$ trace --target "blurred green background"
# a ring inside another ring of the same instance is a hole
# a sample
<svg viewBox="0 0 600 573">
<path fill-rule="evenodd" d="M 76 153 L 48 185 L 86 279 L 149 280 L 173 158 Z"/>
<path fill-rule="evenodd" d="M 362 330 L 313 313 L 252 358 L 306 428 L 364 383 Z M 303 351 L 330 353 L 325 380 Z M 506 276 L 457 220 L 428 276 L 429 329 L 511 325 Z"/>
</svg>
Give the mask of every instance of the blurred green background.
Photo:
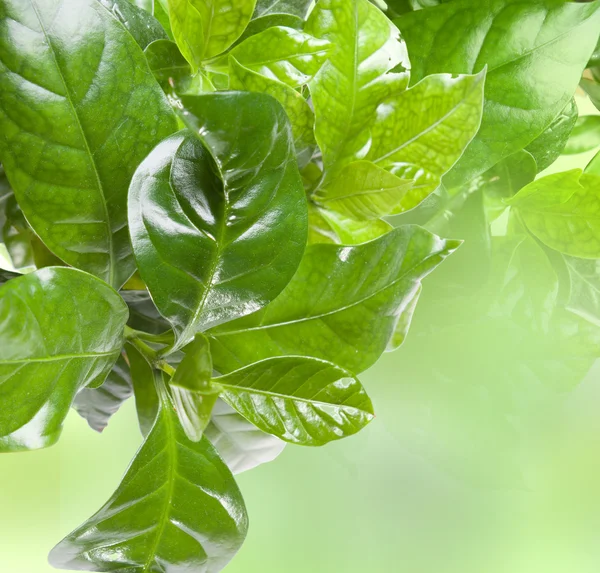
<svg viewBox="0 0 600 573">
<path fill-rule="evenodd" d="M 514 378 L 505 372 L 501 349 L 505 341 L 471 328 L 467 316 L 465 328 L 453 330 L 458 351 L 442 357 L 426 344 L 407 344 L 399 352 L 385 355 L 377 365 L 361 377 L 375 404 L 377 419 L 358 436 L 320 449 L 287 448 L 276 461 L 239 476 L 252 523 L 246 544 L 226 572 L 235 573 L 598 573 L 600 562 L 600 369 L 597 365 L 578 387 L 555 387 L 538 378 Z M 0 456 L 0 573 L 45 573 L 54 570 L 45 563 L 48 550 L 61 538 L 97 510 L 113 492 L 141 441 L 135 418 L 134 405 L 130 402 L 116 415 L 103 435 L 95 434 L 73 411 L 59 445 L 44 451 Z M 586 165 L 589 155 L 560 158 L 551 171 Z"/>
</svg>

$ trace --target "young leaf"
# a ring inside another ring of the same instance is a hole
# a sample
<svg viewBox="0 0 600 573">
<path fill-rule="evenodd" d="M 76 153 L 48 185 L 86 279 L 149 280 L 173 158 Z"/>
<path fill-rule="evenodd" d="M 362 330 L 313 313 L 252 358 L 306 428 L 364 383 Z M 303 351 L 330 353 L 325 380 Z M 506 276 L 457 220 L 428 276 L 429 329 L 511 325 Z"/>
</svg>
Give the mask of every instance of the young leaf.
<svg viewBox="0 0 600 573">
<path fill-rule="evenodd" d="M 150 73 L 143 54 L 133 38 L 97 0 L 58 0 L 51 2 L 4 0 L 0 41 L 2 83 L 0 87 L 0 155 L 20 206 L 35 231 L 52 251 L 67 263 L 92 273 L 119 289 L 135 269 L 126 223 L 127 191 L 131 177 L 138 164 L 157 143 L 176 128 L 175 118 L 164 95 Z"/>
<path fill-rule="evenodd" d="M 543 132 L 570 101 L 597 41 L 600 22 L 600 3 L 572 3 L 559 0 L 537 0 L 533 2 L 518 0 L 455 0 L 431 9 L 404 14 L 396 22 L 408 46 L 411 63 L 411 82 L 415 83 L 433 73 L 475 73 L 488 66 L 485 90 L 486 101 L 480 132 L 452 172 L 452 186 L 462 183 L 487 170 L 500 160 L 526 146 Z"/>
<path fill-rule="evenodd" d="M 316 116 L 315 135 L 322 153 L 325 170 L 330 171 L 341 166 L 353 158 L 352 152 L 345 149 L 346 143 L 374 118 L 377 106 L 387 96 L 400 92 L 407 86 L 408 74 L 386 73 L 401 63 L 407 64 L 404 46 L 398 41 L 399 33 L 384 15 L 367 0 L 320 0 L 312 11 L 304 30 L 313 36 L 330 42 L 333 46 L 328 60 L 310 85 L 310 89 Z"/>
<path fill-rule="evenodd" d="M 343 169 L 338 177 L 322 189 L 317 190 L 313 197 L 315 201 L 324 207 L 338 212 L 345 216 L 358 221 L 377 219 L 396 212 L 409 209 L 414 205 L 409 196 L 413 184 L 413 180 L 404 180 L 368 161 L 358 161 L 349 164 Z"/>
<path fill-rule="evenodd" d="M 73 403 L 73 407 L 88 423 L 92 429 L 101 432 L 106 428 L 111 417 L 118 411 L 122 404 L 132 396 L 133 390 L 129 366 L 122 354 L 100 388 L 84 388 L 78 392 Z"/>
<path fill-rule="evenodd" d="M 289 125 L 281 107 L 272 99 L 260 94 L 233 93 L 181 98 L 189 114 L 184 119 L 196 128 L 215 157 L 214 161 L 198 139 L 191 133 L 180 133 L 162 142 L 143 163 L 135 174 L 130 193 L 129 209 L 132 240 L 141 274 L 159 310 L 171 323 L 177 336 L 176 350 L 192 340 L 196 333 L 213 326 L 256 311 L 277 296 L 295 272 L 306 242 L 306 202 L 296 164 Z"/>
<path fill-rule="evenodd" d="M 217 400 L 212 413 L 212 420 L 205 430 L 205 434 L 234 475 L 244 472 L 271 461 L 278 457 L 285 447 L 285 442 L 269 434 L 264 433 L 240 415 L 222 400 Z"/>
<path fill-rule="evenodd" d="M 517 209 L 527 227 L 537 238 L 550 247 L 564 254 L 584 258 L 600 258 L 600 218 L 599 214 L 600 192 L 600 176 L 586 173 L 582 175 L 581 170 L 576 170 L 550 175 L 537 180 L 523 188 L 508 204 Z"/>
<path fill-rule="evenodd" d="M 200 6 L 203 0 L 168 0 L 170 25 L 175 40 L 181 52 L 192 68 L 193 73 L 197 72 L 203 60 L 206 48 L 205 43 L 203 21 Z"/>
<path fill-rule="evenodd" d="M 327 223 L 329 227 L 333 230 L 339 239 L 339 243 L 346 245 L 354 245 L 364 243 L 380 237 L 393 230 L 392 225 L 381 219 L 376 219 L 365 221 L 358 221 L 348 218 L 338 212 L 323 209 L 319 209 L 320 214 Z"/>
<path fill-rule="evenodd" d="M 372 404 L 360 382 L 350 373 L 328 362 L 305 357 L 285 356 L 264 360 L 215 379 L 223 389 L 223 399 L 242 415 L 260 429 L 287 442 L 305 446 L 321 446 L 331 441 L 353 435 L 369 423 L 374 417 Z"/>
<path fill-rule="evenodd" d="M 355 246 L 343 246 L 319 244 L 309 246 L 298 271 L 281 295 L 262 311 L 209 331 L 215 370 L 225 373 L 270 357 L 290 355 L 314 357 L 334 363 L 351 372 L 359 373 L 373 364 L 385 349 L 408 303 L 412 300 L 421 280 L 458 247 L 459 242 L 443 240 L 416 226 L 403 226 L 371 242 Z"/>
<path fill-rule="evenodd" d="M 273 14 L 289 14 L 294 15 L 303 19 L 305 18 L 311 5 L 314 0 L 257 0 L 253 18 L 258 18 Z"/>
<path fill-rule="evenodd" d="M 212 410 L 218 398 L 220 389 L 211 383 L 213 371 L 209 340 L 201 334 L 197 334 L 193 342 L 186 347 L 185 356 L 178 366 L 170 382 L 170 388 L 172 397 L 179 420 L 188 438 L 194 442 L 200 441 L 204 431 L 210 421 Z"/>
<path fill-rule="evenodd" d="M 57 267 L 44 269 L 7 282 L 0 289 L 0 451 L 15 451 L 48 447 L 57 441 L 62 430 L 62 425 L 78 391 L 87 386 L 96 387 L 102 383 L 118 358 L 123 342 L 123 331 L 127 318 L 127 307 L 114 290 L 94 277 L 78 270 Z"/>
<path fill-rule="evenodd" d="M 332 47 L 328 41 L 315 38 L 307 33 L 290 28 L 277 26 L 269 28 L 262 32 L 249 38 L 231 50 L 230 54 L 245 68 L 269 78 L 277 80 L 293 88 L 297 88 L 308 83 L 323 65 Z"/>
<path fill-rule="evenodd" d="M 429 76 L 410 89 L 382 101 L 377 110 L 377 116 L 357 139 L 356 147 L 365 149 L 364 158 L 404 179 L 414 179 L 414 185 L 404 203 L 395 213 L 415 207 L 439 186 L 442 177 L 458 160 L 479 129 L 482 114 L 485 71 L 475 76 L 461 76 L 454 78 L 446 74 Z"/>
<path fill-rule="evenodd" d="M 157 40 L 149 45 L 145 50 L 145 54 L 150 68 L 157 80 L 166 92 L 174 91 L 183 94 L 192 81 L 192 68 L 184 57 L 175 43 L 169 40 Z"/>
<path fill-rule="evenodd" d="M 594 149 L 600 147 L 600 116 L 591 115 L 589 116 L 583 116 L 578 119 L 564 150 L 564 154 L 577 154 L 586 152 Z"/>
<path fill-rule="evenodd" d="M 235 90 L 242 90 L 268 94 L 281 103 L 291 124 L 297 158 L 299 167 L 304 167 L 310 160 L 316 148 L 316 143 L 314 135 L 314 114 L 308 103 L 300 93 L 279 81 L 272 79 L 251 71 L 237 62 L 234 57 L 229 56 L 230 70 L 229 78 L 230 82 L 229 87 Z"/>
<path fill-rule="evenodd" d="M 243 499 L 231 473 L 207 440 L 197 443 L 189 442 L 179 425 L 165 387 L 159 381 L 161 406 L 156 422 L 132 463 L 119 487 L 108 502 L 95 515 L 69 535 L 52 550 L 49 560 L 54 567 L 79 570 L 114 571 L 119 570 L 137 573 L 152 571 L 177 571 L 182 565 L 189 570 L 206 571 L 221 571 L 241 546 L 246 535 L 248 523 Z"/>
<path fill-rule="evenodd" d="M 567 105 L 552 122 L 545 131 L 527 146 L 525 150 L 531 154 L 536 162 L 539 173 L 544 170 L 552 164 L 561 154 L 565 148 L 570 135 L 577 121 L 578 115 L 578 109 L 573 97 Z"/>
</svg>

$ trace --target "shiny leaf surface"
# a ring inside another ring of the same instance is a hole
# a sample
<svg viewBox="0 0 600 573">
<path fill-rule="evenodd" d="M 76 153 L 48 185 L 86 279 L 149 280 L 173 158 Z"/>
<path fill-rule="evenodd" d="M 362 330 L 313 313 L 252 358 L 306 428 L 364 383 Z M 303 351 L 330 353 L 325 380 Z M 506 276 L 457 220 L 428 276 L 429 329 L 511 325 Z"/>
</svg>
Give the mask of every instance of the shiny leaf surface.
<svg viewBox="0 0 600 573">
<path fill-rule="evenodd" d="M 290 356 L 267 359 L 220 377 L 215 380 L 223 389 L 223 399 L 258 428 L 287 442 L 307 446 L 319 446 L 355 434 L 374 418 L 372 404 L 360 382 L 351 374 L 330 363 L 314 359 Z"/>
<path fill-rule="evenodd" d="M 418 227 L 403 226 L 374 241 L 356 246 L 343 246 L 319 244 L 309 246 L 297 273 L 281 295 L 262 311 L 210 331 L 213 360 L 216 370 L 225 373 L 267 358 L 288 355 L 301 355 L 329 361 L 351 372 L 359 373 L 373 364 L 385 349 L 407 304 L 412 300 L 421 280 L 458 246 L 457 242 L 443 240 Z"/>
<path fill-rule="evenodd" d="M 138 421 L 141 433 L 145 438 L 149 434 L 157 418 L 160 406 L 154 383 L 154 371 L 152 366 L 145 356 L 133 344 L 129 343 L 126 346 L 126 352 L 130 365 L 130 370 L 136 406 Z"/>
<path fill-rule="evenodd" d="M 175 119 L 162 92 L 149 71 L 142 52 L 131 35 L 97 0 L 26 0 L 3 0 L 0 39 L 0 133 L 0 154 L 18 201 L 32 227 L 53 252 L 66 262 L 96 275 L 115 287 L 120 287 L 135 270 L 126 223 L 127 190 L 134 171 L 141 160 L 164 137 L 175 129 Z"/>
<path fill-rule="evenodd" d="M 100 385 L 117 360 L 123 343 L 123 330 L 127 317 L 127 309 L 123 301 L 113 289 L 90 275 L 73 269 L 52 267 L 9 281 L 0 290 L 0 451 L 15 451 L 48 447 L 56 442 L 62 430 L 62 425 L 77 393 L 82 387 Z"/>
<path fill-rule="evenodd" d="M 337 236 L 339 243 L 346 245 L 354 245 L 364 243 L 380 237 L 393 230 L 392 225 L 381 219 L 375 219 L 364 221 L 359 221 L 346 217 L 338 212 L 321 209 L 320 214 Z"/>
<path fill-rule="evenodd" d="M 203 0 L 168 0 L 170 24 L 174 38 L 181 52 L 192 68 L 194 74 L 201 65 L 205 51 L 205 42 L 203 21 L 201 11 L 199 6 Z"/>
<path fill-rule="evenodd" d="M 88 423 L 92 429 L 101 432 L 107 427 L 110 419 L 119 409 L 123 403 L 133 395 L 133 388 L 128 364 L 121 354 L 103 384 L 98 388 L 84 388 L 77 393 L 73 404 L 74 408 Z"/>
<path fill-rule="evenodd" d="M 205 434 L 234 475 L 238 474 L 274 460 L 283 450 L 286 444 L 274 436 L 265 433 L 258 429 L 224 402 L 218 399 L 213 409 L 212 420 L 205 430 Z"/>
<path fill-rule="evenodd" d="M 486 101 L 481 129 L 453 172 L 453 184 L 463 182 L 488 169 L 501 159 L 523 148 L 541 134 L 568 103 L 572 97 L 597 40 L 600 23 L 600 5 L 596 3 L 569 3 L 558 0 L 537 0 L 531 3 L 520 0 L 485 0 L 475 3 L 470 0 L 456 0 L 433 8 L 403 15 L 396 21 L 408 46 L 411 65 L 411 82 L 416 83 L 428 75 L 436 73 L 475 73 L 488 66 L 485 88 Z"/>
<path fill-rule="evenodd" d="M 193 135 L 181 133 L 162 142 L 138 169 L 132 184 L 129 207 L 132 239 L 141 275 L 161 313 L 170 321 L 177 335 L 177 349 L 192 340 L 195 334 L 212 326 L 258 310 L 279 294 L 296 270 L 306 242 L 306 203 L 296 164 L 291 132 L 284 112 L 275 101 L 261 94 L 233 93 L 182 98 L 186 107 L 195 116 L 184 116 L 191 126 L 203 125 L 197 129 L 214 158 Z"/>
<path fill-rule="evenodd" d="M 90 571 L 128 571 L 132 573 L 155 571 L 175 572 L 184 568 L 200 571 L 220 571 L 236 553 L 245 538 L 248 523 L 243 500 L 231 473 L 207 440 L 195 443 L 189 441 L 179 426 L 166 390 L 160 382 L 161 405 L 157 420 L 117 490 L 102 509 L 58 544 L 50 554 L 50 562 L 54 567 Z"/>
<path fill-rule="evenodd" d="M 291 14 L 301 18 L 305 18 L 311 5 L 313 0 L 257 0 L 254 16 L 256 18 L 272 14 Z"/>
</svg>

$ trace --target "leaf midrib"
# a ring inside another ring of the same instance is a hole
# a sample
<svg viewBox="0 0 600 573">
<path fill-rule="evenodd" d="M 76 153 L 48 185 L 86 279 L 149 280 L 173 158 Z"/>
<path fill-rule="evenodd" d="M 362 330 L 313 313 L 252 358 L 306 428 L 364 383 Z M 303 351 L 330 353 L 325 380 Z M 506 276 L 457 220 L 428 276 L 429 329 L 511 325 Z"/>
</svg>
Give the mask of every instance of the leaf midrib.
<svg viewBox="0 0 600 573">
<path fill-rule="evenodd" d="M 47 357 L 28 358 L 8 360 L 0 360 L 0 365 L 4 365 L 28 363 L 33 363 L 54 362 L 63 360 L 67 360 L 91 358 L 96 358 L 115 355 L 120 353 L 120 349 L 110 351 L 94 353 L 70 354 L 59 355 Z"/>
</svg>

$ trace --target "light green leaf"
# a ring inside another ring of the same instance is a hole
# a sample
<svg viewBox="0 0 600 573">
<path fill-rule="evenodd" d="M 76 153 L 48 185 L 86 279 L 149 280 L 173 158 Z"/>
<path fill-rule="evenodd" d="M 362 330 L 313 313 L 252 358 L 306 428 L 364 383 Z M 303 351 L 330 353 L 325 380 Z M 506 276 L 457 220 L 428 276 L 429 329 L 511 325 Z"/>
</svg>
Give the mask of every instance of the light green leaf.
<svg viewBox="0 0 600 573">
<path fill-rule="evenodd" d="M 101 432 L 106 428 L 111 417 L 118 411 L 122 404 L 132 396 L 133 390 L 129 366 L 122 354 L 121 355 L 104 382 L 99 388 L 84 388 L 78 392 L 73 403 L 73 407 L 88 423 L 92 429 Z"/>
<path fill-rule="evenodd" d="M 306 16 L 313 0 L 258 0 L 256 3 L 254 18 L 257 18 L 272 14 L 291 14 L 304 19 Z"/>
<path fill-rule="evenodd" d="M 307 101 L 295 90 L 279 81 L 263 76 L 248 69 L 237 62 L 231 55 L 229 59 L 230 67 L 230 88 L 234 90 L 242 90 L 267 94 L 275 98 L 283 106 L 291 125 L 294 139 L 294 143 L 299 167 L 305 166 L 310 160 L 316 148 L 316 143 L 314 135 L 314 114 Z"/>
<path fill-rule="evenodd" d="M 230 53 L 239 64 L 252 71 L 271 79 L 277 80 L 293 88 L 299 87 L 308 83 L 323 65 L 331 49 L 331 45 L 328 41 L 315 38 L 307 33 L 290 28 L 278 26 L 269 28 L 262 32 L 252 36 L 234 48 Z"/>
<path fill-rule="evenodd" d="M 395 351 L 403 344 L 406 339 L 413 317 L 419 299 L 422 291 L 422 285 L 419 285 L 410 299 L 406 303 L 404 310 L 399 319 L 393 334 L 386 348 L 387 352 Z"/>
<path fill-rule="evenodd" d="M 182 54 L 189 63 L 194 73 L 196 73 L 204 58 L 206 49 L 206 40 L 204 36 L 204 24 L 200 6 L 204 0 L 168 0 L 170 24 L 174 38 Z"/>
<path fill-rule="evenodd" d="M 417 11 L 401 16 L 396 22 L 408 46 L 411 63 L 411 82 L 416 83 L 432 73 L 475 73 L 488 66 L 485 88 L 485 104 L 482 124 L 477 136 L 453 171 L 450 186 L 460 184 L 487 170 L 500 160 L 528 145 L 546 129 L 572 98 L 587 62 L 596 45 L 600 23 L 600 4 L 564 2 L 560 0 L 537 0 L 533 2 L 518 0 L 455 0 L 428 10 Z"/>
<path fill-rule="evenodd" d="M 412 208 L 417 205 L 411 197 L 412 180 L 404 180 L 368 161 L 357 161 L 347 165 L 333 181 L 317 191 L 313 196 L 314 200 L 325 208 L 332 210 L 357 221 L 376 219 Z"/>
<path fill-rule="evenodd" d="M 297 168 L 289 123 L 281 106 L 272 98 L 260 94 L 234 93 L 181 97 L 186 112 L 182 117 L 202 138 L 206 147 L 190 132 L 182 132 L 162 142 L 139 167 L 132 183 L 129 203 L 131 234 L 140 273 L 158 309 L 171 322 L 177 337 L 176 350 L 192 340 L 197 332 L 255 311 L 267 304 L 279 294 L 295 272 L 306 243 L 307 229 L 306 199 Z"/>
<path fill-rule="evenodd" d="M 591 259 L 583 259 L 567 256 L 563 256 L 569 273 L 570 283 L 570 289 L 569 300 L 566 306 L 568 310 L 574 313 L 596 326 L 600 326 L 600 261 Z"/>
<path fill-rule="evenodd" d="M 152 76 L 141 50 L 132 37 L 97 0 L 27 0 L 4 0 L 0 31 L 0 75 L 0 156 L 19 203 L 28 221 L 47 246 L 65 262 L 94 274 L 119 289 L 136 269 L 126 223 L 127 188 L 138 164 L 159 141 L 176 129 L 176 120 L 164 95 Z"/>
<path fill-rule="evenodd" d="M 322 214 L 320 209 L 311 202 L 308 207 L 309 221 L 308 244 L 313 244 L 326 243 L 326 244 L 338 242 L 338 238 L 332 227 Z"/>
<path fill-rule="evenodd" d="M 382 102 L 377 111 L 377 117 L 357 139 L 366 151 L 360 155 L 404 179 L 414 179 L 414 185 L 410 193 L 409 205 L 413 207 L 417 205 L 439 186 L 442 177 L 455 164 L 477 132 L 481 119 L 485 73 L 474 76 L 461 76 L 454 78 L 447 74 L 429 76 L 412 88 Z"/>
<path fill-rule="evenodd" d="M 311 83 L 310 87 L 316 118 L 315 135 L 322 153 L 326 172 L 341 168 L 343 164 L 352 160 L 357 149 L 348 149 L 346 143 L 374 119 L 376 108 L 383 99 L 404 90 L 408 81 L 408 75 L 403 73 L 387 73 L 401 63 L 407 66 L 405 47 L 398 41 L 399 33 L 384 14 L 366 0 L 321 0 L 312 11 L 304 30 L 313 36 L 330 42 L 333 46 L 329 59 Z"/>
<path fill-rule="evenodd" d="M 236 46 L 250 37 L 260 33 L 269 28 L 276 26 L 282 26 L 298 30 L 302 30 L 304 26 L 304 20 L 296 15 L 276 13 L 274 14 L 268 14 L 252 19 L 241 36 L 234 44 Z"/>
<path fill-rule="evenodd" d="M 212 420 L 205 430 L 205 434 L 234 475 L 238 474 L 274 460 L 284 450 L 286 443 L 274 436 L 265 433 L 258 429 L 224 402 L 218 399 L 213 409 Z"/>
<path fill-rule="evenodd" d="M 181 570 L 182 563 L 190 571 L 221 571 L 241 547 L 246 534 L 248 523 L 244 502 L 232 475 L 206 438 L 196 444 L 188 440 L 179 425 L 163 382 L 159 381 L 160 409 L 156 422 L 134 459 L 119 487 L 108 502 L 90 519 L 70 534 L 52 550 L 49 560 L 54 567 L 89 571 L 126 571 L 132 573 Z"/>
<path fill-rule="evenodd" d="M 578 108 L 573 97 L 567 105 L 552 122 L 545 131 L 527 146 L 525 150 L 531 154 L 537 163 L 538 173 L 549 167 L 561 154 L 565 148 L 570 135 L 577 121 L 578 115 Z"/>
<path fill-rule="evenodd" d="M 590 151 L 600 146 L 600 116 L 593 115 L 583 116 L 578 119 L 564 150 L 564 155 L 577 154 Z"/>
<path fill-rule="evenodd" d="M 587 78 L 582 78 L 579 85 L 586 93 L 595 107 L 600 111 L 600 82 Z"/>
<path fill-rule="evenodd" d="M 579 169 L 566 172 L 550 175 L 537 180 L 522 189 L 508 204 L 517 209 L 528 229 L 539 239 L 548 246 L 565 254 L 583 258 L 600 258 L 600 176 L 581 172 Z"/>
<path fill-rule="evenodd" d="M 192 81 L 192 68 L 180 51 L 176 43 L 169 40 L 157 40 L 149 45 L 145 50 L 145 54 L 150 68 L 154 75 L 165 91 L 170 92 L 172 91 L 182 93 L 189 85 Z"/>
<path fill-rule="evenodd" d="M 287 442 L 307 446 L 319 446 L 355 434 L 374 418 L 372 404 L 360 382 L 350 373 L 328 362 L 304 357 L 284 356 L 261 361 L 216 379 L 223 389 L 223 399 L 258 428 Z"/>
<path fill-rule="evenodd" d="M 48 447 L 57 441 L 61 433 L 63 423 L 78 391 L 87 386 L 95 387 L 101 384 L 117 360 L 123 344 L 123 331 L 127 318 L 127 307 L 115 291 L 107 285 L 88 274 L 74 269 L 51 267 L 9 281 L 0 288 L 0 451 L 15 451 Z"/>
<path fill-rule="evenodd" d="M 594 156 L 594 157 L 585 168 L 585 172 L 591 174 L 600 176 L 600 151 L 599 153 Z"/>
<path fill-rule="evenodd" d="M 298 271 L 281 295 L 266 308 L 252 315 L 211 330 L 208 334 L 211 341 L 213 360 L 216 370 L 225 373 L 267 358 L 288 355 L 301 355 L 329 361 L 351 372 L 359 373 L 373 364 L 385 349 L 408 303 L 412 300 L 421 280 L 459 245 L 456 241 L 443 240 L 416 226 L 403 226 L 371 242 L 355 246 L 343 246 L 319 244 L 309 246 Z"/>
<path fill-rule="evenodd" d="M 320 214 L 335 233 L 339 239 L 339 243 L 346 245 L 352 245 L 361 244 L 378 238 L 393 230 L 393 226 L 381 219 L 376 219 L 365 221 L 357 221 L 344 216 L 338 212 L 331 211 L 326 209 L 320 209 Z"/>
</svg>

